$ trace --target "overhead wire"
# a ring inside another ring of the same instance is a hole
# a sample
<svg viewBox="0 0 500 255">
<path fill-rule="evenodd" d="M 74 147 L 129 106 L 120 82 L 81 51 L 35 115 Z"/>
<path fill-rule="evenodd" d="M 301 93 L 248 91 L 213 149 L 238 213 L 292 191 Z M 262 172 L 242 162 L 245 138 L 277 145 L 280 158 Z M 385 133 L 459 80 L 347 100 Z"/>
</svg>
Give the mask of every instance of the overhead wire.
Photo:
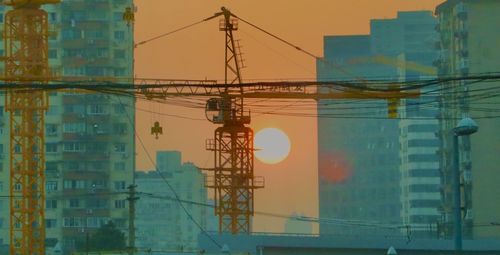
<svg viewBox="0 0 500 255">
<path fill-rule="evenodd" d="M 179 205 L 187 216 L 190 221 L 194 223 L 197 228 L 215 245 L 219 248 L 222 248 L 222 245 L 210 235 L 192 215 L 182 202 L 177 192 L 163 174 L 159 170 L 156 163 L 155 163 L 145 145 L 140 135 L 139 135 L 134 128 L 134 134 L 137 139 L 150 162 L 154 167 L 156 171 L 155 171 L 161 178 L 165 183 L 174 196 Z M 127 113 L 128 120 L 133 127 L 134 123 L 129 114 Z M 123 105 L 121 100 L 118 96 L 117 98 L 122 105 Z"/>
</svg>

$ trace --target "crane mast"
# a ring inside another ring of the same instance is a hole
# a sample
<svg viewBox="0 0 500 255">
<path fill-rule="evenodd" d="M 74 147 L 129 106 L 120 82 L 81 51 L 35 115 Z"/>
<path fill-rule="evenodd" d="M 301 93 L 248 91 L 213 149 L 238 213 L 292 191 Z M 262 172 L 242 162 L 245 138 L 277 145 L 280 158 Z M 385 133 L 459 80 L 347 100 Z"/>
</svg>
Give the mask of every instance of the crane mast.
<svg viewBox="0 0 500 255">
<path fill-rule="evenodd" d="M 41 90 L 32 90 L 28 89 L 24 91 L 8 91 L 5 98 L 6 111 L 10 112 L 10 240 L 10 255 L 45 255 L 45 233 L 44 212 L 45 194 L 44 121 L 44 114 L 48 106 L 48 99 L 46 93 Z M 50 71 L 48 61 L 48 22 L 47 13 L 39 8 L 42 4 L 57 3 L 59 0 L 21 0 L 17 1 L 11 0 L 3 3 L 14 8 L 5 14 L 5 27 L 4 31 L 5 45 L 5 79 L 13 83 L 20 84 L 27 83 L 45 84 L 49 81 Z"/>
<path fill-rule="evenodd" d="M 216 16 L 222 15 L 219 25 L 219 30 L 225 32 L 225 86 L 220 98 L 212 98 L 207 103 L 207 113 L 212 112 L 216 113 L 208 119 L 215 124 L 223 125 L 215 129 L 214 140 L 207 140 L 207 150 L 214 151 L 214 168 L 208 170 L 212 173 L 211 178 L 207 178 L 206 186 L 215 190 L 215 212 L 219 219 L 219 232 L 250 233 L 251 229 L 251 216 L 253 216 L 254 200 L 254 189 L 263 187 L 263 182 L 254 176 L 254 159 L 253 130 L 247 126 L 250 122 L 250 114 L 245 112 L 244 107 L 242 86 L 233 86 L 241 83 L 241 59 L 232 32 L 238 29 L 237 19 L 233 19 L 229 10 L 223 7 L 221 12 L 216 14 Z"/>
</svg>

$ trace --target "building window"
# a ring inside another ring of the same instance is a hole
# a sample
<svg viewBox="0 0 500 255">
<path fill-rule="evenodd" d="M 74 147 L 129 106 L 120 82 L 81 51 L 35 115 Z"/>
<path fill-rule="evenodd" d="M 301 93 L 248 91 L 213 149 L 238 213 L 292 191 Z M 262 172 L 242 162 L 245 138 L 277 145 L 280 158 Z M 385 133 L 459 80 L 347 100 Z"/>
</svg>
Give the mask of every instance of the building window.
<svg viewBox="0 0 500 255">
<path fill-rule="evenodd" d="M 54 23 L 57 22 L 57 14 L 54 12 L 49 12 L 49 21 L 50 23 Z"/>
<path fill-rule="evenodd" d="M 126 69 L 124 68 L 115 68 L 114 71 L 114 76 L 126 76 Z"/>
<path fill-rule="evenodd" d="M 118 104 L 114 105 L 114 110 L 116 114 L 124 114 L 126 113 L 125 108 L 122 104 Z"/>
<path fill-rule="evenodd" d="M 53 161 L 46 161 L 45 166 L 45 170 L 48 171 L 57 171 L 58 169 L 58 163 Z"/>
<path fill-rule="evenodd" d="M 85 150 L 85 145 L 84 143 L 76 142 L 67 142 L 63 144 L 63 151 L 66 152 L 84 152 Z"/>
<path fill-rule="evenodd" d="M 78 217 L 66 217 L 64 218 L 63 219 L 63 227 L 83 227 L 83 222 L 82 218 Z"/>
<path fill-rule="evenodd" d="M 70 199 L 68 202 L 69 209 L 70 208 L 79 208 L 80 206 L 80 200 L 78 199 Z"/>
<path fill-rule="evenodd" d="M 114 12 L 113 15 L 113 20 L 116 21 L 121 21 L 119 22 L 123 21 L 123 12 Z"/>
<path fill-rule="evenodd" d="M 114 165 L 114 170 L 121 171 L 125 171 L 125 162 L 115 162 Z"/>
<path fill-rule="evenodd" d="M 48 53 L 49 60 L 50 59 L 56 59 L 58 54 L 57 53 L 57 49 L 50 49 Z"/>
<path fill-rule="evenodd" d="M 114 146 L 114 151 L 120 153 L 125 153 L 126 151 L 126 144 L 124 143 L 116 143 Z"/>
<path fill-rule="evenodd" d="M 114 129 L 114 133 L 117 134 L 121 135 L 126 134 L 127 126 L 127 124 L 125 123 L 115 123 L 113 127 Z"/>
<path fill-rule="evenodd" d="M 115 181 L 114 184 L 115 190 L 125 190 L 126 188 L 126 182 L 124 181 Z"/>
<path fill-rule="evenodd" d="M 125 50 L 120 49 L 116 49 L 115 51 L 114 49 L 114 58 L 117 59 L 125 59 L 126 53 L 125 55 Z"/>
<path fill-rule="evenodd" d="M 99 115 L 106 114 L 105 107 L 104 105 L 90 105 L 89 108 L 89 112 L 87 113 L 94 115 Z"/>
<path fill-rule="evenodd" d="M 46 152 L 49 153 L 57 153 L 58 148 L 57 143 L 47 143 L 46 146 Z"/>
<path fill-rule="evenodd" d="M 49 209 L 57 209 L 57 200 L 46 200 L 46 208 Z"/>
<path fill-rule="evenodd" d="M 83 105 L 65 105 L 64 108 L 64 113 L 70 113 L 85 114 L 85 106 Z"/>
<path fill-rule="evenodd" d="M 55 219 L 46 219 L 45 222 L 46 228 L 56 228 L 57 226 L 57 220 Z"/>
<path fill-rule="evenodd" d="M 49 136 L 56 136 L 58 131 L 58 125 L 56 124 L 46 124 L 46 135 Z"/>
<path fill-rule="evenodd" d="M 114 34 L 114 39 L 119 40 L 124 40 L 125 38 L 125 32 L 123 31 L 115 31 Z"/>
<path fill-rule="evenodd" d="M 81 122 L 72 122 L 68 123 L 64 123 L 63 126 L 63 133 L 78 133 L 85 132 L 85 123 Z"/>
<path fill-rule="evenodd" d="M 109 204 L 109 201 L 105 199 L 91 199 L 93 200 L 88 200 L 86 205 L 87 209 L 91 208 L 96 209 L 104 209 L 108 208 Z"/>
<path fill-rule="evenodd" d="M 57 191 L 58 189 L 58 185 L 57 181 L 47 181 L 46 184 L 46 190 L 49 191 Z"/>
<path fill-rule="evenodd" d="M 126 208 L 125 207 L 125 200 L 115 200 L 115 208 L 120 209 Z"/>
<path fill-rule="evenodd" d="M 86 188 L 86 184 L 85 180 L 64 180 L 63 184 L 63 188 L 66 189 L 84 189 Z"/>
<path fill-rule="evenodd" d="M 109 54 L 109 49 L 107 48 L 98 48 L 97 51 L 97 56 L 100 57 L 107 58 Z"/>
<path fill-rule="evenodd" d="M 108 223 L 109 222 L 109 218 L 105 217 L 88 217 L 87 220 L 87 227 L 95 228 L 99 228 Z"/>
<path fill-rule="evenodd" d="M 127 227 L 126 223 L 127 225 L 127 220 L 125 219 L 114 219 L 113 221 L 116 227 L 119 228 L 125 228 Z"/>
</svg>

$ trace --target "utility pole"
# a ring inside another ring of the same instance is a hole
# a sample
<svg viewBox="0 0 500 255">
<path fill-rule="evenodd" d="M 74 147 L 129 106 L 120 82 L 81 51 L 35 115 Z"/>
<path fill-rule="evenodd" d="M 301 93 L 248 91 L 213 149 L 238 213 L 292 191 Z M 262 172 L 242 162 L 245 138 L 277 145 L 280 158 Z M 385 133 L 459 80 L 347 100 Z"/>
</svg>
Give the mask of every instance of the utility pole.
<svg viewBox="0 0 500 255">
<path fill-rule="evenodd" d="M 138 199 L 139 199 L 136 195 L 136 191 L 137 185 L 133 184 L 129 186 L 128 185 L 129 195 L 127 199 L 129 202 L 129 223 L 128 248 L 128 254 L 130 255 L 134 255 L 135 253 L 135 204 Z"/>
</svg>

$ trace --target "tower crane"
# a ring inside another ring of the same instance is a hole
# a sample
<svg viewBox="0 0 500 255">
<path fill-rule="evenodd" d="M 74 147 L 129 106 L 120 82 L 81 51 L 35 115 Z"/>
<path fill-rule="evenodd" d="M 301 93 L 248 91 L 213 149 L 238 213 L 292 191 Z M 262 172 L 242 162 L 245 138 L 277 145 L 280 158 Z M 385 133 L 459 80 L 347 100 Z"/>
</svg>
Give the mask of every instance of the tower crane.
<svg viewBox="0 0 500 255">
<path fill-rule="evenodd" d="M 342 89 L 341 91 L 332 91 L 330 84 L 318 82 L 294 83 L 242 83 L 240 53 L 234 38 L 233 32 L 238 30 L 238 17 L 223 6 L 220 11 L 205 21 L 218 17 L 222 17 L 219 23 L 219 30 L 225 32 L 225 78 L 223 86 L 215 86 L 208 82 L 198 87 L 179 83 L 159 88 L 149 87 L 140 88 L 140 93 L 151 99 L 160 98 L 164 99 L 174 96 L 199 96 L 212 97 L 207 102 L 205 111 L 208 120 L 215 124 L 220 125 L 215 131 L 213 139 L 209 139 L 206 144 L 207 150 L 214 151 L 214 168 L 203 169 L 211 173 L 206 183 L 206 187 L 214 189 L 215 197 L 215 212 L 219 219 L 219 231 L 236 234 L 241 233 L 249 233 L 251 229 L 251 218 L 254 212 L 254 189 L 264 188 L 264 178 L 254 176 L 254 157 L 253 130 L 249 126 L 251 119 L 249 111 L 245 110 L 244 98 L 251 98 L 319 100 L 324 99 L 387 99 L 389 103 L 389 116 L 394 118 L 397 114 L 397 105 L 400 99 L 419 96 L 419 92 L 403 92 L 396 89 L 382 92 L 366 90 L 359 88 Z M 148 83 L 146 80 L 139 83 Z"/>
<path fill-rule="evenodd" d="M 10 112 L 10 240 L 10 255 L 45 255 L 45 225 L 44 221 L 45 199 L 45 180 L 44 169 L 45 165 L 44 150 L 44 114 L 48 106 L 48 98 L 44 90 L 29 90 L 22 92 L 7 92 L 5 104 L 6 111 Z M 47 13 L 39 7 L 45 4 L 56 4 L 60 0 L 4 0 L 3 4 L 14 8 L 6 13 L 4 34 L 5 42 L 5 79 L 12 83 L 21 84 L 26 83 L 47 84 L 50 78 L 50 71 L 48 61 L 48 22 Z"/>
<path fill-rule="evenodd" d="M 250 113 L 245 108 L 244 100 L 250 98 L 319 100 L 324 99 L 383 99 L 395 101 L 404 98 L 420 96 L 418 92 L 394 89 L 385 91 L 366 90 L 362 88 L 352 88 L 333 91 L 331 83 L 311 82 L 295 83 L 291 82 L 243 83 L 241 73 L 241 56 L 233 35 L 238 28 L 238 17 L 224 7 L 219 12 L 204 21 L 220 17 L 219 30 L 225 33 L 225 79 L 223 84 L 207 81 L 169 81 L 169 85 L 153 86 L 144 85 L 122 86 L 121 90 L 128 90 L 150 99 L 165 99 L 169 97 L 196 96 L 211 98 L 206 103 L 205 111 L 208 120 L 220 126 L 215 130 L 213 139 L 209 139 L 206 144 L 207 149 L 214 152 L 214 167 L 205 170 L 212 174 L 206 181 L 206 186 L 215 190 L 215 212 L 219 218 L 219 230 L 224 232 L 239 233 L 248 233 L 252 230 L 250 225 L 254 210 L 254 190 L 264 186 L 263 178 L 254 176 L 254 156 L 253 133 Z M 59 0 L 8 0 L 3 3 L 14 8 L 6 14 L 4 35 L 5 41 L 6 63 L 4 80 L 15 86 L 23 87 L 23 90 L 16 90 L 11 86 L 6 98 L 6 111 L 10 111 L 10 234 L 11 240 L 10 255 L 45 255 L 44 241 L 45 237 L 44 212 L 45 191 L 44 186 L 44 112 L 48 106 L 48 99 L 44 90 L 46 84 L 51 81 L 61 81 L 61 78 L 50 77 L 48 62 L 48 34 L 47 13 L 39 8 L 44 4 L 57 4 Z M 82 88 L 93 85 L 87 80 L 83 86 L 73 85 L 60 86 L 59 88 Z M 133 84 L 147 84 L 152 81 L 135 79 Z M 106 88 L 110 83 L 103 84 L 96 81 L 94 87 Z M 152 132 L 160 130 L 156 127 Z M 156 80 L 155 84 L 163 82 Z M 111 86 L 116 89 L 121 86 Z"/>
</svg>

